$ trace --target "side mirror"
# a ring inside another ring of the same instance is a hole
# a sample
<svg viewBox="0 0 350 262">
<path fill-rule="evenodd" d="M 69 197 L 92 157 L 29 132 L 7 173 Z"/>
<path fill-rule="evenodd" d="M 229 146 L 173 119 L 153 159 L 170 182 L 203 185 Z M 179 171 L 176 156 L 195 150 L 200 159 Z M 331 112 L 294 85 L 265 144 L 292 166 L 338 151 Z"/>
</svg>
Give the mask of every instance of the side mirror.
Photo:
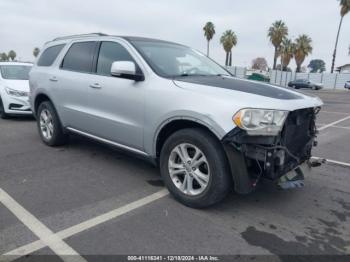
<svg viewBox="0 0 350 262">
<path fill-rule="evenodd" d="M 112 63 L 111 70 L 111 75 L 116 77 L 128 79 L 136 81 L 144 81 L 144 75 L 142 74 L 137 74 L 136 70 L 136 66 L 134 62 L 128 61 L 116 61 Z"/>
</svg>

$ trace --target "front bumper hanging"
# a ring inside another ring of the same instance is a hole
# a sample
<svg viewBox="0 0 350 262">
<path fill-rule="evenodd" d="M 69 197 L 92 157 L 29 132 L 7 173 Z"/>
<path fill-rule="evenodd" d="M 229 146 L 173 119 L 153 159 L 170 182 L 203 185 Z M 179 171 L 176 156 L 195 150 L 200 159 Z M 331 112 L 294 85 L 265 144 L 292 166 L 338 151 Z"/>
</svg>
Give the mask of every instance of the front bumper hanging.
<svg viewBox="0 0 350 262">
<path fill-rule="evenodd" d="M 317 164 L 310 162 L 311 156 L 312 148 L 317 145 L 316 139 L 317 133 L 315 123 L 317 111 L 312 108 L 295 111 L 290 113 L 286 121 L 284 128 L 279 136 L 250 136 L 243 130 L 236 128 L 226 135 L 222 141 L 229 161 L 236 191 L 242 194 L 246 194 L 252 192 L 261 178 L 268 179 L 280 184 L 283 189 L 302 186 L 303 182 L 304 172 Z"/>
</svg>

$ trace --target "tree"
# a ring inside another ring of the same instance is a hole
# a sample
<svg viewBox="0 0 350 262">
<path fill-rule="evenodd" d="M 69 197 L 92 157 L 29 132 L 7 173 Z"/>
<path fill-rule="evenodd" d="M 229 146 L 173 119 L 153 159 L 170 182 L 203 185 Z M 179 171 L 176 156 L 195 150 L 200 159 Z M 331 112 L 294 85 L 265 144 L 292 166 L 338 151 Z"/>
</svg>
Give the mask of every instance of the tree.
<svg viewBox="0 0 350 262">
<path fill-rule="evenodd" d="M 209 58 L 209 50 L 210 42 L 213 38 L 216 32 L 215 31 L 215 25 L 211 22 L 207 22 L 203 29 L 204 31 L 204 36 L 206 37 L 207 41 L 207 55 Z"/>
<path fill-rule="evenodd" d="M 331 69 L 331 73 L 335 72 L 334 71 L 336 57 L 338 42 L 341 28 L 344 16 L 350 11 L 350 0 L 340 0 L 341 11 L 340 13 L 341 17 L 340 21 L 336 38 L 335 48 L 334 49 L 332 63 Z"/>
<path fill-rule="evenodd" d="M 268 67 L 268 65 L 266 59 L 262 57 L 259 57 L 255 58 L 252 62 L 252 69 L 263 71 L 267 71 Z"/>
<path fill-rule="evenodd" d="M 319 72 L 321 73 L 325 71 L 326 71 L 326 65 L 324 61 L 320 59 L 313 59 L 315 60 L 311 60 L 308 66 L 311 70 L 310 71 L 311 73 L 315 73 Z"/>
<path fill-rule="evenodd" d="M 8 61 L 8 57 L 6 53 L 1 53 L 0 56 L 0 61 Z"/>
<path fill-rule="evenodd" d="M 273 69 L 276 69 L 277 59 L 279 55 L 279 49 L 283 39 L 287 37 L 288 35 L 288 28 L 283 21 L 279 20 L 279 21 L 274 22 L 268 31 L 268 36 L 275 49 L 274 56 Z"/>
<path fill-rule="evenodd" d="M 281 44 L 280 51 L 281 58 L 283 67 L 283 71 L 287 71 L 288 65 L 289 67 L 290 62 L 294 55 L 295 44 L 293 43 L 291 39 L 285 38 L 284 38 Z"/>
<path fill-rule="evenodd" d="M 289 67 L 287 67 L 283 66 L 284 69 L 282 70 L 288 72 L 292 72 L 292 69 Z M 281 71 L 281 64 L 278 64 L 276 67 L 277 72 L 278 71 Z"/>
<path fill-rule="evenodd" d="M 8 56 L 13 62 L 16 57 L 16 52 L 12 50 L 10 51 L 9 51 Z"/>
<path fill-rule="evenodd" d="M 312 47 L 312 39 L 308 36 L 304 34 L 305 35 L 300 35 L 296 40 L 295 44 L 294 55 L 295 61 L 297 65 L 297 67 L 296 71 L 299 72 L 301 71 L 301 66 L 307 56 L 312 53 L 313 48 Z"/>
<path fill-rule="evenodd" d="M 35 49 L 34 47 L 33 53 L 34 57 L 37 57 L 40 52 L 40 50 L 37 46 Z"/>
<path fill-rule="evenodd" d="M 232 66 L 232 48 L 237 45 L 237 37 L 235 33 L 231 30 L 228 30 L 224 32 L 220 39 L 220 43 L 222 44 L 224 49 L 226 53 L 226 58 L 225 65 L 228 66 Z"/>
</svg>

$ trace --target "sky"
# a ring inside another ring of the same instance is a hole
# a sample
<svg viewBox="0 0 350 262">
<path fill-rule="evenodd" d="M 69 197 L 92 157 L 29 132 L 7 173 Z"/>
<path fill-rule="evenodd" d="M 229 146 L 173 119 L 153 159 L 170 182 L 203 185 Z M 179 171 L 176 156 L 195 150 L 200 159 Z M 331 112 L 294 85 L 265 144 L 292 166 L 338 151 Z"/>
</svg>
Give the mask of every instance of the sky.
<svg viewBox="0 0 350 262">
<path fill-rule="evenodd" d="M 302 65 L 307 66 L 311 59 L 322 59 L 326 62 L 327 70 L 330 69 L 336 34 L 340 19 L 339 1 L 335 0 L 252 0 L 248 1 L 238 0 L 102 0 L 95 1 L 84 0 L 0 0 L 0 53 L 15 50 L 19 59 L 29 61 L 35 60 L 32 53 L 34 47 L 42 47 L 44 43 L 56 37 L 61 36 L 94 32 L 101 32 L 113 35 L 126 35 L 150 37 L 181 43 L 206 53 L 206 42 L 202 29 L 207 21 L 212 21 L 216 27 L 216 34 L 211 43 L 211 57 L 222 65 L 225 60 L 225 53 L 219 41 L 220 37 L 225 30 L 230 29 L 234 31 L 238 38 L 238 44 L 233 50 L 233 64 L 239 66 L 251 66 L 251 61 L 257 57 L 265 57 L 271 68 L 273 57 L 273 47 L 267 37 L 267 30 L 274 21 L 283 20 L 289 28 L 289 38 L 295 38 L 302 34 L 308 34 L 313 40 L 313 52 Z M 339 42 L 336 67 L 350 62 L 349 50 L 350 40 L 350 13 L 344 19 Z M 289 65 L 295 70 L 294 61 Z"/>
</svg>

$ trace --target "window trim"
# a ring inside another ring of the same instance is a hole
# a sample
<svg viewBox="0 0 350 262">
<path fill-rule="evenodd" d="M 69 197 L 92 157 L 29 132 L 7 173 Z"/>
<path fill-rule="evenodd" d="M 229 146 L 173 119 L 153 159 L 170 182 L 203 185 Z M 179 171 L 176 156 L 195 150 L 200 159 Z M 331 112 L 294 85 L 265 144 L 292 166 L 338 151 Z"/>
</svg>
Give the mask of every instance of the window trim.
<svg viewBox="0 0 350 262">
<path fill-rule="evenodd" d="M 52 45 L 45 48 L 41 53 L 36 63 L 36 66 L 41 67 L 49 67 L 53 66 L 62 52 L 66 46 L 66 43 L 62 43 L 60 44 Z M 62 46 L 62 47 L 50 65 L 39 65 L 40 60 L 47 50 L 51 48 L 58 47 L 58 46 Z"/>
<path fill-rule="evenodd" d="M 112 40 L 108 39 L 109 40 L 90 40 L 76 41 L 72 42 L 68 45 L 67 49 L 62 56 L 61 60 L 59 64 L 59 70 L 61 70 L 71 72 L 94 75 L 102 77 L 107 77 L 118 78 L 118 77 L 110 75 L 105 75 L 97 74 L 97 66 L 100 49 L 103 42 L 108 42 L 120 44 L 129 54 L 133 59 L 136 66 L 139 70 L 141 75 L 145 78 L 146 78 L 144 72 L 139 64 L 130 50 L 122 43 L 116 40 Z M 74 70 L 66 69 L 62 67 L 64 60 L 65 57 L 69 51 L 72 46 L 77 43 L 83 43 L 86 42 L 94 42 L 96 43 L 95 48 L 93 52 L 92 68 L 91 72 L 78 71 Z"/>
<path fill-rule="evenodd" d="M 64 71 L 80 73 L 87 74 L 95 74 L 93 70 L 94 68 L 94 60 L 96 53 L 96 49 L 98 45 L 99 41 L 93 40 L 86 40 L 82 41 L 78 41 L 74 42 L 71 43 L 63 56 L 61 61 L 59 65 L 59 69 Z M 63 67 L 64 60 L 67 55 L 69 51 L 73 46 L 74 44 L 85 43 L 91 43 L 89 42 L 95 43 L 95 45 L 93 49 L 93 58 L 91 62 L 90 68 L 91 70 L 90 72 L 74 70 L 70 69 L 64 68 Z"/>
<path fill-rule="evenodd" d="M 99 41 L 98 47 L 95 54 L 96 54 L 96 60 L 94 65 L 95 71 L 94 73 L 99 76 L 106 77 L 121 78 L 116 76 L 110 75 L 106 75 L 98 74 L 97 71 L 98 60 L 100 52 L 101 47 L 103 42 L 107 42 L 119 44 L 121 46 L 129 53 L 130 57 L 132 57 L 134 64 L 135 62 L 136 67 L 136 71 L 139 71 L 141 76 L 143 76 L 145 79 L 145 75 L 142 69 L 139 65 L 132 53 L 121 43 L 117 41 L 107 40 L 103 40 Z"/>
</svg>

